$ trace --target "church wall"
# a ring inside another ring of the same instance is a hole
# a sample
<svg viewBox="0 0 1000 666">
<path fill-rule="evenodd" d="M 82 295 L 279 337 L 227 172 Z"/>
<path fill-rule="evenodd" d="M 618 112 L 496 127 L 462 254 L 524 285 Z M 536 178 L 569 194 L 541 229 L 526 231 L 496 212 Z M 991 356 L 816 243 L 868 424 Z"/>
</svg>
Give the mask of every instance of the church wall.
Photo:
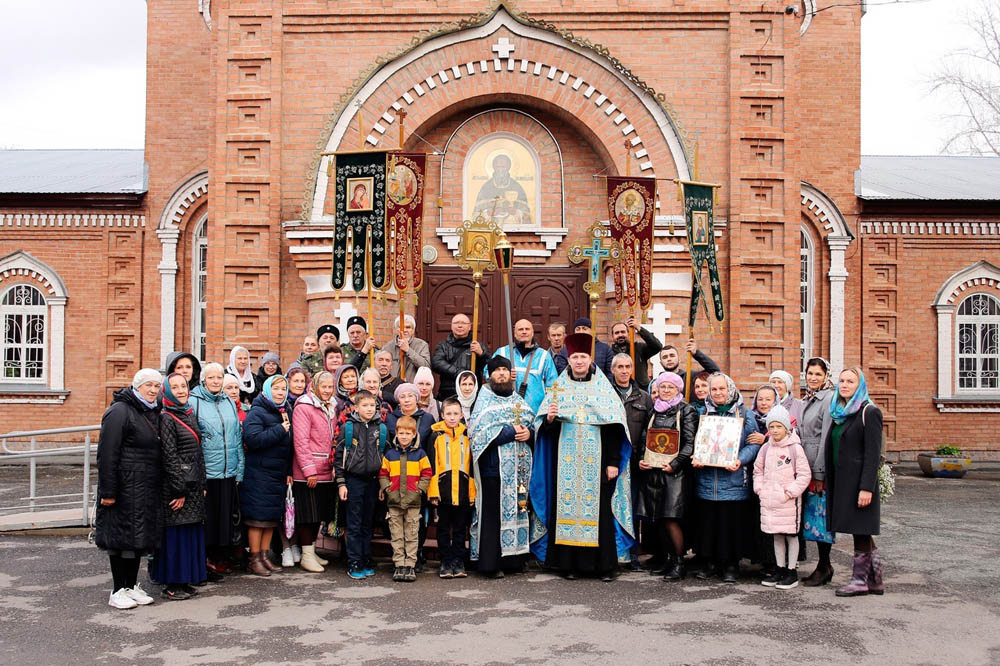
<svg viewBox="0 0 1000 666">
<path fill-rule="evenodd" d="M 938 315 L 933 303 L 938 293 L 954 274 L 983 259 L 995 264 L 1000 256 L 1000 237 L 996 233 L 1000 212 L 995 204 L 924 202 L 915 207 L 891 202 L 867 202 L 861 224 L 859 259 L 863 266 L 860 298 L 853 309 L 859 314 L 863 325 L 861 359 L 872 398 L 887 413 L 886 432 L 890 450 L 898 451 L 902 459 L 912 459 L 911 453 L 931 450 L 941 445 L 957 445 L 980 459 L 1000 459 L 1000 397 L 995 389 L 992 402 L 963 401 L 957 393 L 951 401 L 939 399 L 940 362 L 938 332 Z M 980 291 L 1000 300 L 1000 282 L 983 279 L 962 285 L 952 303 L 956 307 L 969 295 Z M 955 329 L 952 324 L 945 347 L 953 357 L 956 353 Z M 957 365 L 954 361 L 946 384 L 953 390 Z"/>
<path fill-rule="evenodd" d="M 23 220 L 22 226 L 0 224 L 0 258 L 19 250 L 48 265 L 65 285 L 68 294 L 64 314 L 64 390 L 69 392 L 60 403 L 56 393 L 27 395 L 0 391 L 0 399 L 5 403 L 0 411 L 0 431 L 65 427 L 98 423 L 114 389 L 129 384 L 134 373 L 140 366 L 141 331 L 147 301 L 143 289 L 158 277 L 143 268 L 143 237 L 149 235 L 141 210 L 73 210 L 50 208 L 0 208 L 0 221 L 13 214 Z M 51 363 L 55 338 L 48 290 L 40 289 L 49 306 L 49 326 L 46 353 L 47 362 Z M 0 292 L 18 281 L 41 287 L 36 280 L 10 275 L 0 281 Z M 52 368 L 50 364 L 48 377 L 51 384 Z"/>
</svg>

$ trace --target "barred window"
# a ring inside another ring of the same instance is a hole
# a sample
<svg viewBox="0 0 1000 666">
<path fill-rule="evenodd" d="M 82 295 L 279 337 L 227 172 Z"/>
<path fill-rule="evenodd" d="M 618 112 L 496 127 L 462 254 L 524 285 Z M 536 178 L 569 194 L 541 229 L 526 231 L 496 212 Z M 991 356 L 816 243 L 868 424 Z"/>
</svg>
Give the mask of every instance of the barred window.
<svg viewBox="0 0 1000 666">
<path fill-rule="evenodd" d="M 804 228 L 799 230 L 801 235 L 800 250 L 800 333 L 801 337 L 800 354 L 800 371 L 804 377 L 806 361 L 813 356 L 813 310 L 814 294 L 813 275 L 814 257 L 812 241 L 808 231 Z"/>
<path fill-rule="evenodd" d="M 989 295 L 977 292 L 964 299 L 957 310 L 956 321 L 958 364 L 958 391 L 973 392 L 996 391 L 1000 386 L 1000 345 L 998 345 L 998 333 L 1000 333 L 1000 301 Z"/>
<path fill-rule="evenodd" d="M 207 312 L 207 279 L 208 257 L 208 241 L 207 218 L 203 218 L 194 229 L 193 240 L 193 263 L 192 282 L 193 288 L 192 337 L 194 350 L 199 359 L 206 359 L 207 354 L 206 350 L 207 342 L 206 328 Z"/>
<path fill-rule="evenodd" d="M 47 321 L 47 309 L 45 300 L 40 291 L 32 286 L 25 284 L 16 284 L 5 291 L 0 304 L 0 318 L 3 322 L 2 373 L 0 381 L 10 383 L 43 383 L 45 379 L 45 356 Z"/>
</svg>

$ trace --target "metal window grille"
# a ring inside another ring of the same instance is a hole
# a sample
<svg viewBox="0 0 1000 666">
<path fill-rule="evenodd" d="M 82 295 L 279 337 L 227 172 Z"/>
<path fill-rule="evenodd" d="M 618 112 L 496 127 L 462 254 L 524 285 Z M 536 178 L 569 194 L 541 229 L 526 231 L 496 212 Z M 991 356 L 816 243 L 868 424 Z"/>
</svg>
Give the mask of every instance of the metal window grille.
<svg viewBox="0 0 1000 666">
<path fill-rule="evenodd" d="M 0 381 L 10 383 L 44 383 L 45 377 L 47 309 L 44 297 L 38 289 L 26 284 L 17 284 L 7 290 L 0 301 L 0 317 L 3 323 L 2 370 Z"/>
<path fill-rule="evenodd" d="M 979 392 L 990 392 L 1000 390 L 1000 345 L 998 345 L 998 333 L 1000 333 L 1000 301 L 993 297 L 982 293 L 975 293 L 963 300 L 958 309 L 956 317 L 957 333 L 956 345 L 958 357 L 958 391 L 974 393 Z"/>
</svg>

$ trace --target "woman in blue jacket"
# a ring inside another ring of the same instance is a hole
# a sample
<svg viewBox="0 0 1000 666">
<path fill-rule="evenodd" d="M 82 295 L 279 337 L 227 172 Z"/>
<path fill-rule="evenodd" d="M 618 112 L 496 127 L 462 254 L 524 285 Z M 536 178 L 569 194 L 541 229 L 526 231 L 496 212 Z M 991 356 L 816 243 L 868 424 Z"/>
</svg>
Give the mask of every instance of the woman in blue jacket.
<svg viewBox="0 0 1000 666">
<path fill-rule="evenodd" d="M 206 504 L 205 537 L 210 578 L 231 571 L 226 561 L 229 549 L 240 542 L 239 507 L 237 484 L 243 480 L 244 460 L 241 428 L 236 405 L 223 391 L 224 368 L 218 363 L 208 363 L 201 372 L 202 384 L 192 391 L 189 403 L 195 413 L 201 434 L 207 481 L 206 486 Z"/>
<path fill-rule="evenodd" d="M 281 571 L 281 567 L 269 561 L 267 556 L 274 528 L 278 527 L 284 515 L 286 488 L 291 481 L 292 440 L 290 415 L 286 401 L 288 382 L 282 375 L 273 375 L 264 382 L 261 393 L 256 397 L 244 423 L 243 441 L 246 448 L 246 469 L 241 495 L 241 505 L 244 521 L 247 526 L 250 555 L 249 569 L 257 576 L 268 576 L 273 572 Z"/>
<path fill-rule="evenodd" d="M 717 415 L 741 419 L 743 425 L 737 462 L 728 468 L 708 467 L 692 460 L 692 464 L 696 469 L 696 493 L 700 506 L 700 544 L 697 552 L 705 559 L 704 567 L 695 575 L 701 580 L 709 579 L 721 571 L 723 583 L 736 583 L 739 575 L 739 560 L 752 551 L 754 540 L 753 507 L 751 501 L 752 466 L 760 446 L 747 443 L 748 436 L 758 430 L 752 413 L 744 406 L 742 397 L 734 382 L 728 375 L 718 372 L 709 377 L 709 394 L 705 402 L 707 415 Z"/>
</svg>

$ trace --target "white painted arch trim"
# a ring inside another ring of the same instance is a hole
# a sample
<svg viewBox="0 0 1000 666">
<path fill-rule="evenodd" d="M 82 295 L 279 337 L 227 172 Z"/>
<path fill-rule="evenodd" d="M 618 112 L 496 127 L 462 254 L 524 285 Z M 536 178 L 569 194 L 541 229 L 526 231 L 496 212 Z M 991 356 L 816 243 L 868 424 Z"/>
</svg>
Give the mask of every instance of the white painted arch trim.
<svg viewBox="0 0 1000 666">
<path fill-rule="evenodd" d="M 954 375 L 954 367 L 957 351 L 954 347 L 955 317 L 957 302 L 961 300 L 961 294 L 971 288 L 991 288 L 1000 291 L 1000 268 L 985 260 L 980 260 L 953 274 L 938 291 L 932 304 L 937 313 L 938 371 L 938 398 L 950 398 L 955 394 L 957 379 Z"/>
<path fill-rule="evenodd" d="M 160 304 L 161 328 L 160 367 L 165 363 L 166 357 L 174 349 L 176 329 L 176 278 L 179 267 L 177 260 L 177 249 L 180 233 L 180 222 L 195 203 L 207 195 L 208 189 L 208 171 L 203 171 L 191 177 L 177 188 L 164 207 L 157 226 L 156 233 L 161 243 L 161 259 L 158 268 L 161 278 L 161 300 Z"/>
<path fill-rule="evenodd" d="M 849 276 L 846 266 L 846 250 L 854 238 L 843 214 L 833 200 L 820 190 L 802 180 L 800 192 L 803 209 L 817 220 L 820 229 L 826 232 L 824 236 L 830 253 L 830 268 L 827 275 L 829 282 L 830 362 L 832 374 L 839 373 L 844 367 L 845 327 L 845 300 L 846 282 Z"/>
<path fill-rule="evenodd" d="M 444 35 L 431 39 L 379 69 L 348 102 L 335 123 L 325 148 L 326 152 L 335 150 L 354 121 L 357 111 L 392 75 L 428 54 L 452 45 L 488 37 L 503 27 L 518 36 L 543 42 L 568 50 L 593 62 L 628 88 L 654 120 L 670 150 L 676 172 L 681 179 L 690 179 L 690 173 L 681 138 L 668 115 L 657 102 L 613 69 L 593 51 L 566 41 L 560 35 L 544 30 L 524 25 L 508 13 L 502 5 L 485 25 Z M 468 74 L 478 66 L 482 75 L 490 69 L 498 72 L 502 69 L 509 72 L 520 71 L 514 65 L 518 58 L 505 58 L 502 66 L 500 58 L 489 58 L 484 54 L 484 60 L 467 63 L 456 63 L 447 70 L 441 70 L 437 75 L 443 84 L 447 82 L 449 70 L 454 75 L 465 67 Z M 322 222 L 328 178 L 326 174 L 328 158 L 324 157 L 318 164 L 310 221 Z M 572 75 L 564 71 L 556 78 L 559 68 L 535 62 L 530 75 L 539 76 L 547 66 L 551 68 L 543 77 L 559 85 L 566 85 Z M 589 99 L 594 93 L 593 86 L 583 86 L 584 81 L 577 76 L 571 85 Z M 426 93 L 434 79 L 428 76 L 429 81 L 414 82 L 412 88 L 420 98 Z M 625 120 L 624 114 L 620 113 L 612 117 L 608 112 L 609 105 L 604 111 L 617 126 Z M 635 131 L 630 122 L 621 130 L 626 137 Z M 409 105 L 415 99 L 406 91 L 400 95 Z M 601 107 L 607 98 L 600 94 L 593 102 Z M 653 169 L 651 161 L 640 163 L 640 170 Z M 380 117 L 388 124 L 393 116 L 387 112 Z M 377 145 L 378 139 L 369 134 L 369 143 Z M 398 101 L 392 106 L 402 108 Z"/>
<path fill-rule="evenodd" d="M 64 390 L 65 380 L 65 310 L 69 295 L 67 288 L 59 275 L 51 266 L 23 251 L 16 251 L 0 259 L 0 284 L 6 279 L 36 281 L 43 287 L 46 304 L 49 308 L 47 322 L 47 334 L 49 343 L 48 360 L 45 369 L 47 384 L 51 390 Z"/>
</svg>

